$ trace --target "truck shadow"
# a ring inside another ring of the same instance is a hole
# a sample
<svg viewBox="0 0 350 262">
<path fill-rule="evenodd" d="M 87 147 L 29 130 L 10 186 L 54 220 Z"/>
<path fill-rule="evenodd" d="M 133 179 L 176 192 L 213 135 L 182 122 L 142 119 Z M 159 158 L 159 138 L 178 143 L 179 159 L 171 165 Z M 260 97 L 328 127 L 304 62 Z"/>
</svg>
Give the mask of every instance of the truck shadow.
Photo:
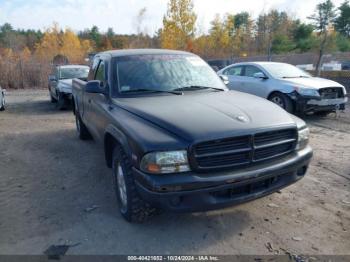
<svg viewBox="0 0 350 262">
<path fill-rule="evenodd" d="M 131 224 L 126 222 L 119 213 L 113 188 L 111 170 L 106 167 L 102 150 L 92 141 L 85 142 L 78 140 L 73 129 L 63 129 L 52 132 L 43 132 L 7 134 L 0 136 L 0 140 L 3 150 L 0 154 L 0 208 L 2 214 L 0 220 L 1 240 L 8 239 L 27 239 L 35 237 L 44 237 L 50 241 L 55 241 L 59 238 L 72 239 L 76 242 L 84 242 L 83 236 L 92 241 L 98 239 L 105 242 L 101 247 L 101 252 L 126 253 L 163 253 L 167 252 L 190 253 L 199 248 L 210 247 L 213 242 L 222 241 L 239 233 L 250 224 L 250 217 L 248 212 L 237 209 L 229 209 L 214 212 L 190 214 L 178 214 L 164 213 L 156 216 L 143 224 Z M 120 239 L 128 239 L 133 241 L 132 246 L 120 244 Z M 86 252 L 86 246 L 83 244 L 75 248 L 76 252 Z M 153 244 L 152 250 L 146 247 Z"/>
<path fill-rule="evenodd" d="M 33 115 L 48 115 L 59 114 L 72 113 L 72 107 L 71 105 L 67 105 L 66 109 L 62 110 L 58 109 L 55 103 L 52 103 L 48 100 L 37 100 L 33 101 L 29 101 L 13 102 L 7 103 L 6 108 L 6 113 L 10 114 Z"/>
</svg>

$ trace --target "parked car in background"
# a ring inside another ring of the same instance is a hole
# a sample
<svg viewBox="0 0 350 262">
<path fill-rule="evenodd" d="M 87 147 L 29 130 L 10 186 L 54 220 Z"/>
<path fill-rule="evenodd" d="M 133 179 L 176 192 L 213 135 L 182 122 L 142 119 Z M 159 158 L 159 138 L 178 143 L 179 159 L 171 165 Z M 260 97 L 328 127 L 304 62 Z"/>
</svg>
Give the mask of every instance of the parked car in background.
<svg viewBox="0 0 350 262">
<path fill-rule="evenodd" d="M 313 112 L 325 115 L 338 109 L 345 110 L 345 105 L 348 100 L 345 87 L 337 82 L 312 76 L 306 72 L 292 65 L 284 63 L 266 62 L 250 62 L 248 63 L 240 63 L 229 66 L 219 71 L 218 75 L 227 77 L 229 89 L 253 94 L 267 99 L 278 105 L 291 113 L 302 113 Z"/>
<path fill-rule="evenodd" d="M 73 79 L 73 92 L 74 110 L 78 135 L 82 139 L 88 139 L 92 137 L 103 146 L 107 166 L 113 169 L 114 185 L 121 213 L 127 221 L 141 222 L 154 212 L 156 208 L 180 212 L 202 211 L 221 208 L 263 197 L 298 181 L 305 175 L 312 156 L 312 150 L 308 145 L 309 131 L 304 121 L 288 113 L 274 104 L 255 96 L 239 92 L 229 92 L 221 80 L 205 62 L 196 55 L 186 52 L 163 50 L 122 50 L 99 53 L 95 56 L 88 81 Z"/>
<path fill-rule="evenodd" d="M 2 89 L 0 85 L 0 111 L 6 110 L 5 109 L 5 93 L 3 89 Z"/>
<path fill-rule="evenodd" d="M 86 80 L 88 76 L 89 70 L 89 66 L 79 65 L 64 65 L 55 67 L 54 72 L 49 77 L 49 92 L 52 103 L 57 103 L 57 108 L 62 109 L 66 108 L 66 107 L 70 102 L 72 94 L 72 79 L 76 78 Z"/>
<path fill-rule="evenodd" d="M 214 71 L 218 71 L 223 68 L 231 64 L 233 64 L 233 61 L 228 59 L 217 59 L 215 60 L 207 60 L 207 63 L 212 67 Z"/>
<path fill-rule="evenodd" d="M 341 63 L 341 70 L 350 70 L 350 61 L 345 61 Z"/>
</svg>

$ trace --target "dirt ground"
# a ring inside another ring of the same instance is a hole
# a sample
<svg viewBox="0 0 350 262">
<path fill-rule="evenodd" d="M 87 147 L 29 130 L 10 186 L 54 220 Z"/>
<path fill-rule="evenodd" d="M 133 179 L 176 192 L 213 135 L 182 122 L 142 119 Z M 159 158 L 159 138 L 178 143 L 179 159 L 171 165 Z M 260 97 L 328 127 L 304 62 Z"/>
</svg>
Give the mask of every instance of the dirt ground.
<svg viewBox="0 0 350 262">
<path fill-rule="evenodd" d="M 74 118 L 71 111 L 57 111 L 50 102 L 46 91 L 24 91 L 8 92 L 7 98 L 8 106 L 6 111 L 0 113 L 0 254 L 42 254 L 49 246 L 64 244 L 73 245 L 66 254 L 271 254 L 284 254 L 288 252 L 296 254 L 350 254 L 350 111 L 322 118 L 318 117 L 305 117 L 311 129 L 311 144 L 314 150 L 314 157 L 307 176 L 299 182 L 279 192 L 264 198 L 228 209 L 205 213 L 185 214 L 176 214 L 164 213 L 143 224 L 130 224 L 124 221 L 118 211 L 112 184 L 111 170 L 106 167 L 101 148 L 92 141 L 84 142 L 78 139 L 75 130 Z"/>
</svg>

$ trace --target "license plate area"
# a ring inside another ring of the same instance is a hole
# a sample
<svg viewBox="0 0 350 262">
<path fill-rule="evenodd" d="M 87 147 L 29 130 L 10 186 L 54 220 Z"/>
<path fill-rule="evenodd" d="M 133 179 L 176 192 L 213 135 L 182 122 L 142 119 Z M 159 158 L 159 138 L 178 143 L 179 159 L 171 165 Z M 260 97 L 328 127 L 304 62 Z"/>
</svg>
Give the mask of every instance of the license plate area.
<svg viewBox="0 0 350 262">
<path fill-rule="evenodd" d="M 237 198 L 241 196 L 253 194 L 263 191 L 267 190 L 271 187 L 279 183 L 281 179 L 281 176 L 275 176 L 266 179 L 240 186 L 234 187 L 224 190 L 219 191 L 212 193 L 215 197 L 230 198 Z"/>
</svg>

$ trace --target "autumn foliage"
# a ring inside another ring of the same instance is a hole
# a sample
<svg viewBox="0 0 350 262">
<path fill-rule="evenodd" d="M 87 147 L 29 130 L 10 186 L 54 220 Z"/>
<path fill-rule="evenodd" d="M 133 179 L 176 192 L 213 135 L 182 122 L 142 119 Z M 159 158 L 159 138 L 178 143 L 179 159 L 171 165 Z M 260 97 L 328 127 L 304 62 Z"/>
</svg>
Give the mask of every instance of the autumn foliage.
<svg viewBox="0 0 350 262">
<path fill-rule="evenodd" d="M 36 45 L 34 55 L 41 61 L 51 61 L 55 56 L 60 55 L 67 57 L 69 62 L 75 63 L 79 63 L 83 62 L 85 57 L 87 53 L 93 51 L 89 40 L 80 40 L 76 34 L 72 30 L 68 29 L 64 31 L 60 31 L 58 26 L 56 23 L 54 26 L 46 31 L 40 42 Z"/>
<path fill-rule="evenodd" d="M 329 0 L 315 6 L 315 13 L 311 18 L 312 23 L 306 23 L 292 17 L 283 11 L 271 10 L 262 13 L 254 20 L 248 12 L 219 14 L 215 15 L 208 28 L 202 28 L 195 12 L 193 0 L 168 0 L 167 10 L 163 18 L 163 26 L 155 32 L 149 32 L 144 22 L 148 11 L 146 7 L 140 9 L 134 19 L 134 34 L 125 35 L 117 34 L 110 28 L 103 32 L 96 26 L 77 32 L 69 28 L 61 29 L 58 24 L 54 24 L 45 31 L 13 29 L 11 25 L 7 23 L 0 25 L 0 86 L 8 88 L 46 87 L 48 75 L 54 65 L 54 57 L 63 57 L 70 63 L 85 63 L 85 59 L 90 52 L 97 52 L 105 50 L 132 48 L 163 48 L 181 50 L 185 50 L 196 53 L 205 59 L 229 59 L 234 60 L 248 56 L 263 55 L 268 59 L 275 55 L 287 53 L 291 54 L 310 52 L 319 53 L 339 51 L 343 52 L 350 51 L 350 4 L 346 0 L 337 10 Z M 328 14 L 333 14 L 328 20 L 323 16 L 328 12 L 320 12 L 319 8 L 329 7 Z M 324 26 L 322 21 L 328 21 Z"/>
<path fill-rule="evenodd" d="M 176 49 L 192 51 L 193 47 L 193 42 L 195 35 L 195 25 L 197 17 L 193 10 L 193 5 L 192 0 L 170 0 L 168 5 L 168 9 L 167 13 L 163 19 L 163 28 L 160 33 L 161 43 L 161 48 L 172 49 Z"/>
<path fill-rule="evenodd" d="M 33 47 L 31 51 L 26 45 L 20 50 L 16 50 L 18 47 L 9 45 L 8 47 L 0 49 L 0 68 L 1 74 L 0 79 L 2 87 L 11 88 L 18 88 L 47 86 L 47 76 L 52 69 L 54 57 L 60 55 L 68 59 L 69 63 L 85 63 L 84 59 L 88 53 L 93 50 L 89 40 L 80 39 L 71 29 L 60 30 L 57 24 L 55 24 L 53 26 L 45 31 L 38 42 Z M 7 33 L 11 38 L 11 31 Z"/>
</svg>

